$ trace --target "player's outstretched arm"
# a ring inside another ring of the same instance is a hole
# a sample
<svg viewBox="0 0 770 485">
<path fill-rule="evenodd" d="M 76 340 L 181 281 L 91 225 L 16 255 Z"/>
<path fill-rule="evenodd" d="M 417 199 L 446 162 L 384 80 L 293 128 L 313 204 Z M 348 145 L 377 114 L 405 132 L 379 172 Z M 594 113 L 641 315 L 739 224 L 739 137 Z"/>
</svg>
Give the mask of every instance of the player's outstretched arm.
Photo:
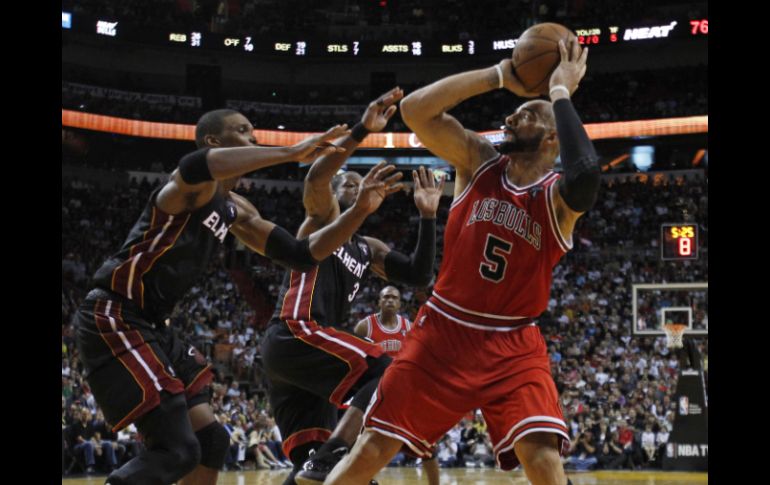
<svg viewBox="0 0 770 485">
<path fill-rule="evenodd" d="M 420 287 L 424 287 L 430 284 L 433 274 L 436 246 L 436 214 L 445 183 L 445 177 L 436 185 L 433 171 L 420 167 L 419 171 L 413 171 L 413 177 L 415 186 L 414 199 L 421 216 L 418 231 L 418 238 L 416 247 L 413 253 L 408 256 L 398 251 L 392 250 L 382 241 L 370 237 L 366 237 L 373 254 L 372 271 L 386 280 Z"/>
<path fill-rule="evenodd" d="M 331 184 L 332 179 L 369 132 L 378 132 L 385 128 L 387 123 L 397 110 L 396 103 L 402 99 L 404 94 L 400 88 L 396 87 L 380 96 L 369 104 L 362 117 L 360 122 L 355 125 L 349 134 L 335 144 L 345 151 L 331 153 L 321 157 L 313 163 L 306 176 L 304 185 L 303 202 L 306 213 L 306 219 L 301 228 L 299 235 L 303 236 L 312 233 L 335 219 L 340 214 L 340 208 L 332 191 Z"/>
<path fill-rule="evenodd" d="M 491 67 L 465 72 L 447 77 L 417 90 L 406 97 L 401 104 L 402 119 L 418 137 L 424 146 L 437 156 L 447 161 L 457 169 L 459 178 L 468 178 L 482 162 L 496 155 L 494 148 L 490 142 L 474 132 L 463 128 L 459 121 L 447 113 L 458 104 L 472 97 L 504 87 L 521 96 L 533 96 L 532 92 L 528 94 L 514 75 L 509 59 Z"/>
<path fill-rule="evenodd" d="M 337 125 L 324 133 L 309 137 L 290 147 L 261 147 L 255 146 L 199 149 L 182 157 L 178 168 L 173 171 L 168 181 L 158 194 L 156 202 L 158 208 L 168 214 L 177 214 L 198 209 L 209 202 L 217 190 L 217 182 L 233 179 L 262 168 L 291 161 L 309 162 L 322 155 L 344 151 L 344 148 L 334 146 L 329 142 L 349 132 L 346 125 Z"/>
<path fill-rule="evenodd" d="M 586 71 L 588 48 L 584 48 L 581 53 L 577 41 L 567 46 L 561 40 L 559 46 L 561 57 L 561 62 L 552 75 L 550 81 L 550 94 L 553 106 L 564 174 L 557 183 L 558 190 L 554 192 L 554 203 L 560 230 L 564 237 L 569 238 L 579 217 L 594 205 L 600 184 L 600 175 L 599 160 L 594 147 L 570 99 Z"/>
<path fill-rule="evenodd" d="M 231 196 L 237 205 L 238 213 L 236 220 L 230 230 L 241 242 L 252 250 L 268 257 L 285 266 L 298 271 L 308 271 L 320 261 L 332 254 L 336 249 L 350 239 L 367 217 L 379 207 L 386 196 L 396 192 L 404 187 L 398 181 L 401 177 L 400 173 L 392 174 L 396 167 L 382 162 L 373 167 L 361 183 L 358 196 L 354 205 L 333 222 L 306 238 L 298 239 L 281 227 L 262 218 L 256 208 L 245 198 L 231 192 Z"/>
</svg>

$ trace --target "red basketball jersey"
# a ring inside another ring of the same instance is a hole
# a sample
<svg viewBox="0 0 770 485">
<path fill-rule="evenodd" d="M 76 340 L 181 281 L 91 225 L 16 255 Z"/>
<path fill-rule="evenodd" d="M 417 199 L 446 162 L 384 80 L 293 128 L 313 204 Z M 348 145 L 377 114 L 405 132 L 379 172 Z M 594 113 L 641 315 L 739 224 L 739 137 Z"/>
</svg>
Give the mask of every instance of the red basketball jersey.
<svg viewBox="0 0 770 485">
<path fill-rule="evenodd" d="M 552 270 L 564 253 L 572 248 L 572 240 L 563 237 L 557 225 L 552 195 L 559 175 L 551 170 L 533 184 L 519 187 L 509 181 L 506 172 L 509 157 L 501 155 L 480 166 L 466 188 L 456 199 L 451 206 L 444 238 L 444 254 L 436 285 L 427 305 L 459 324 L 483 329 L 502 330 L 517 327 L 517 320 L 538 317 L 547 307 L 552 279 Z"/>
<path fill-rule="evenodd" d="M 367 317 L 368 323 L 368 332 L 367 337 L 376 343 L 378 343 L 387 354 L 393 357 L 401 350 L 401 346 L 412 326 L 411 322 L 406 318 L 397 314 L 398 325 L 392 330 L 387 329 L 380 321 L 376 313 Z"/>
</svg>

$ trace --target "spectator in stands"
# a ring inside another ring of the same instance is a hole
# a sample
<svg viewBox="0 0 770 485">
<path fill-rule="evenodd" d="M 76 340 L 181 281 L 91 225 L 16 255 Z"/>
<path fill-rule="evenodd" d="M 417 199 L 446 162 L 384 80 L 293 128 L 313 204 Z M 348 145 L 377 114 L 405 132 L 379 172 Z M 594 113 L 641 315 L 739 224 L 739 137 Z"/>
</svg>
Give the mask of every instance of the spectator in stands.
<svg viewBox="0 0 770 485">
<path fill-rule="evenodd" d="M 479 437 L 475 441 L 471 449 L 472 462 L 471 466 L 473 466 L 481 468 L 494 466 L 495 460 L 492 450 L 492 446 L 487 432 L 479 433 Z"/>
<path fill-rule="evenodd" d="M 472 466 L 473 462 L 473 458 L 472 451 L 473 447 L 479 438 L 479 433 L 476 427 L 473 426 L 473 420 L 463 419 L 462 424 L 461 438 L 459 446 L 459 455 L 463 463 L 467 466 Z"/>
<path fill-rule="evenodd" d="M 598 444 L 594 438 L 593 433 L 590 429 L 586 429 L 578 435 L 577 439 L 571 442 L 570 455 L 565 463 L 565 468 L 569 468 L 580 471 L 586 471 L 592 469 L 599 462 L 596 456 Z"/>
<path fill-rule="evenodd" d="M 126 450 L 121 460 L 117 461 L 121 464 L 139 455 L 143 449 L 143 445 L 139 440 L 137 430 L 135 424 L 131 423 L 130 425 L 118 431 L 117 436 L 117 442 Z"/>
<path fill-rule="evenodd" d="M 622 446 L 623 452 L 626 457 L 625 466 L 631 469 L 637 469 L 641 466 L 642 458 L 640 450 L 636 442 L 633 428 L 628 426 L 625 420 L 622 419 L 618 421 L 618 441 Z"/>
<path fill-rule="evenodd" d="M 454 441 L 451 435 L 448 432 L 440 441 L 438 444 L 438 450 L 437 457 L 440 467 L 445 467 L 450 468 L 458 465 L 458 461 L 457 457 L 458 453 L 458 442 Z"/>
<path fill-rule="evenodd" d="M 273 416 L 260 415 L 256 422 L 259 427 L 264 421 L 264 435 L 263 433 L 264 442 L 276 459 L 276 461 L 290 467 L 292 466 L 291 462 L 284 454 L 282 448 L 282 436 Z"/>
<path fill-rule="evenodd" d="M 627 459 L 626 455 L 623 452 L 622 446 L 618 439 L 618 432 L 612 432 L 609 439 L 602 444 L 598 454 L 597 453 L 598 466 L 602 469 L 619 469 Z"/>
<path fill-rule="evenodd" d="M 654 462 L 656 458 L 657 445 L 656 440 L 656 436 L 652 429 L 652 424 L 645 424 L 645 428 L 640 437 L 641 447 L 644 451 L 645 455 L 645 462 L 647 463 Z"/>
<path fill-rule="evenodd" d="M 239 385 L 237 381 L 233 381 L 230 386 L 230 387 L 227 391 L 226 395 L 232 398 L 236 398 L 241 396 L 241 392 L 239 389 Z"/>
<path fill-rule="evenodd" d="M 221 413 L 217 418 L 218 422 L 222 425 L 229 435 L 230 441 L 229 447 L 225 459 L 225 469 L 232 469 L 241 470 L 243 469 L 240 463 L 245 457 L 245 449 L 248 444 L 243 431 L 238 420 L 234 420 L 230 418 L 227 413 Z"/>
<path fill-rule="evenodd" d="M 106 463 L 110 471 L 117 466 L 117 463 L 121 462 L 126 450 L 117 440 L 117 435 L 105 421 L 104 416 L 101 410 L 97 408 L 95 415 L 90 424 L 90 429 L 93 435 L 92 439 L 96 456 L 103 456 Z"/>
<path fill-rule="evenodd" d="M 102 440 L 98 438 L 94 439 L 94 430 L 91 424 L 91 412 L 86 408 L 82 408 L 79 414 L 79 418 L 68 428 L 69 440 L 68 444 L 70 449 L 75 457 L 82 456 L 86 466 L 85 473 L 90 474 L 95 472 L 95 448 L 99 448 L 99 455 L 104 454 L 105 460 L 108 467 L 114 468 L 116 464 L 114 450 L 110 442 Z"/>
</svg>

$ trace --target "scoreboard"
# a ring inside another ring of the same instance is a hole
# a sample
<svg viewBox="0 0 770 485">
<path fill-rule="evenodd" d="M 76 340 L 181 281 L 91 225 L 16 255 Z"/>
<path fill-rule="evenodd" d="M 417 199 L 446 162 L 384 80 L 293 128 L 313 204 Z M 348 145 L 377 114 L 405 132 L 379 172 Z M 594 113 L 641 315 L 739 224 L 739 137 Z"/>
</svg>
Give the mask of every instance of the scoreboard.
<svg viewBox="0 0 770 485">
<path fill-rule="evenodd" d="M 278 37 L 262 36 L 258 34 L 238 36 L 231 36 L 203 31 L 157 30 L 112 17 L 99 18 L 62 11 L 62 29 L 66 32 L 76 32 L 95 36 L 107 42 L 118 40 L 147 44 L 199 50 L 222 50 L 254 55 L 268 55 L 294 57 L 358 58 L 471 57 L 496 55 L 514 49 L 521 32 L 505 37 L 471 37 L 460 40 L 440 40 L 416 36 L 377 40 L 354 38 L 329 38 L 321 39 L 310 35 L 303 37 L 289 34 Z M 572 26 L 580 44 L 588 46 L 637 45 L 664 43 L 676 39 L 693 39 L 708 36 L 708 19 L 695 19 L 681 18 L 648 22 L 641 21 L 626 25 L 613 25 L 601 24 Z"/>
<path fill-rule="evenodd" d="M 698 258 L 698 225 L 689 223 L 663 223 L 661 226 L 661 251 L 663 260 L 694 260 Z"/>
</svg>

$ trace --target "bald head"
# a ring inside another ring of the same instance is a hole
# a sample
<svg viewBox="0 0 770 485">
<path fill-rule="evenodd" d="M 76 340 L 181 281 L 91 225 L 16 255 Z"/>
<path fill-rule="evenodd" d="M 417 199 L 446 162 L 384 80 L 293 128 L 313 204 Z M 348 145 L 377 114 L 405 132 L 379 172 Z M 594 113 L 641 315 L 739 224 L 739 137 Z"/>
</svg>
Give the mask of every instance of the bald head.
<svg viewBox="0 0 770 485">
<path fill-rule="evenodd" d="M 257 146 L 257 141 L 254 135 L 254 127 L 246 117 L 237 111 L 226 109 L 221 109 L 208 112 L 201 117 L 196 126 L 195 134 L 197 148 L 213 147 Z"/>
<path fill-rule="evenodd" d="M 331 184 L 333 190 L 342 210 L 345 210 L 352 206 L 355 202 L 358 192 L 359 185 L 363 177 L 356 172 L 350 171 L 335 176 L 332 180 Z"/>
<path fill-rule="evenodd" d="M 379 292 L 380 297 L 381 297 L 386 294 L 394 294 L 398 297 L 400 298 L 400 291 L 395 287 L 391 285 L 385 287 Z"/>
<path fill-rule="evenodd" d="M 401 298 L 400 291 L 393 286 L 386 286 L 380 291 L 379 298 L 379 305 L 381 312 L 392 314 L 398 312 L 401 307 Z"/>
<path fill-rule="evenodd" d="M 208 135 L 218 135 L 224 130 L 225 120 L 228 116 L 239 114 L 237 111 L 230 109 L 220 109 L 216 110 L 210 111 L 201 116 L 196 125 L 195 138 L 196 144 L 198 148 L 202 148 L 206 146 L 205 137 Z"/>
<path fill-rule="evenodd" d="M 496 149 L 501 153 L 507 154 L 516 153 L 523 154 L 527 153 L 544 155 L 548 158 L 555 157 L 558 152 L 558 141 L 556 137 L 556 128 L 555 117 L 552 104 L 544 100 L 532 100 L 524 103 L 518 107 L 514 113 L 505 118 L 505 139 Z"/>
<path fill-rule="evenodd" d="M 552 130 L 556 130 L 555 117 L 552 104 L 550 101 L 542 100 L 534 100 L 524 103 L 519 109 L 525 106 L 538 112 L 542 117 L 543 123 Z"/>
</svg>

